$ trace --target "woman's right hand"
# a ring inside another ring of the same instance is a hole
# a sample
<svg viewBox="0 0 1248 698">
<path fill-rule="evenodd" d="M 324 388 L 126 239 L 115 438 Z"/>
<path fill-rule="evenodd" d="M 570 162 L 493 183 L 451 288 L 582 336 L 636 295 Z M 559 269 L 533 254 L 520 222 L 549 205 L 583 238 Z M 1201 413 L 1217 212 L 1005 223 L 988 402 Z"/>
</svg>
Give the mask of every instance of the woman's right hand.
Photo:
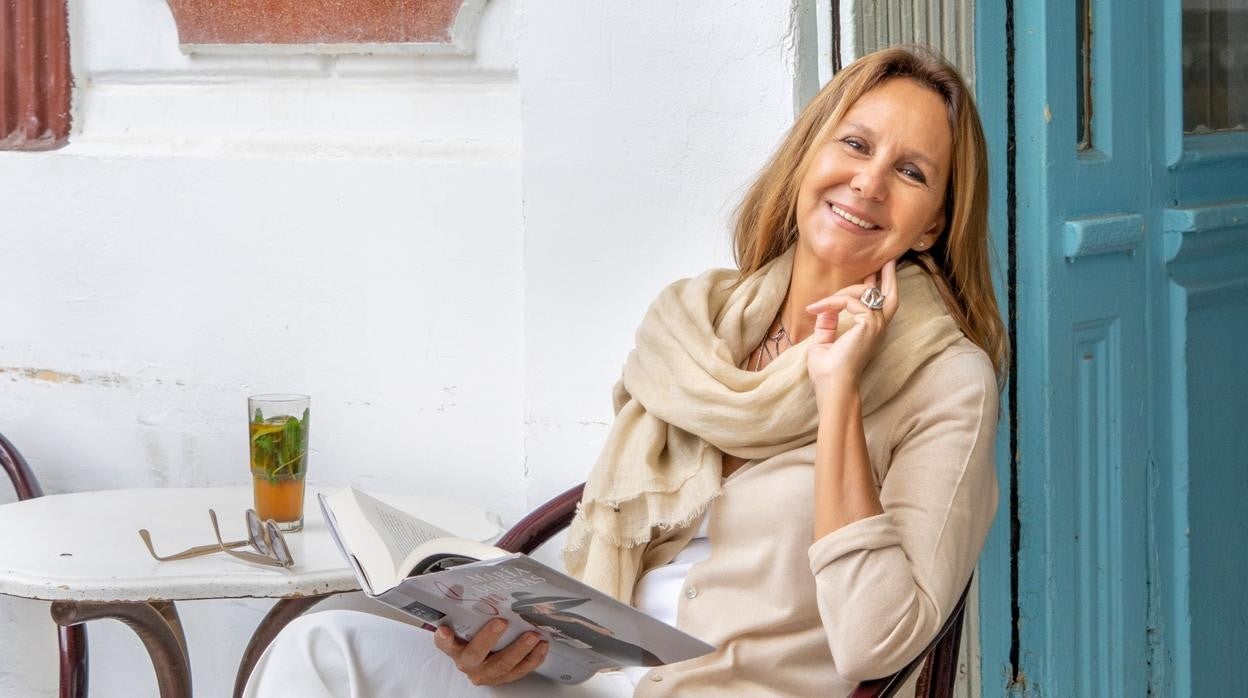
<svg viewBox="0 0 1248 698">
<path fill-rule="evenodd" d="M 478 686 L 505 684 L 524 677 L 539 667 L 546 657 L 549 643 L 542 640 L 536 632 L 525 632 L 505 648 L 492 653 L 490 651 L 506 630 L 507 621 L 495 619 L 486 624 L 472 639 L 467 641 L 455 636 L 450 627 L 443 626 L 435 633 L 434 642 L 436 647 L 449 656 L 473 684 Z"/>
</svg>

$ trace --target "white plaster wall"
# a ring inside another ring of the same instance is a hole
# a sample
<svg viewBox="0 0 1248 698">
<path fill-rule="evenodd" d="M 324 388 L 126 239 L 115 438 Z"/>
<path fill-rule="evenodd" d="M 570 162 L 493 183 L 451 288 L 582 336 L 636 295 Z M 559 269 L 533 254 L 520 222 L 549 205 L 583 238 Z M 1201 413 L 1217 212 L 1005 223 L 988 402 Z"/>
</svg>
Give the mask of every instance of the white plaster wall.
<svg viewBox="0 0 1248 698">
<path fill-rule="evenodd" d="M 414 491 L 429 487 L 495 509 L 507 520 L 585 477 L 611 417 L 609 395 L 639 319 L 656 290 L 672 279 L 730 261 L 726 222 L 739 195 L 793 117 L 795 41 L 789 4 L 764 1 L 605 3 L 493 0 L 486 7 L 475 57 L 364 56 L 188 57 L 178 52 L 172 20 L 162 0 L 70 0 L 77 111 L 71 146 L 48 154 L 0 153 L 0 429 L 22 449 L 49 492 L 120 487 L 241 484 L 246 482 L 243 399 L 270 389 L 309 392 L 316 412 L 310 479 L 319 484 Z M 197 696 L 227 696 L 243 646 L 267 601 L 183 603 Z M 52 696 L 56 687 L 55 638 L 45 603 L 0 598 L 0 696 Z M 129 629 L 106 621 L 90 626 L 92 696 L 155 696 L 146 654 Z"/>
<path fill-rule="evenodd" d="M 610 392 L 632 343 L 633 332 L 650 301 L 665 284 L 708 268 L 732 264 L 727 222 L 744 189 L 793 119 L 794 49 L 789 4 L 766 0 L 734 0 L 711 3 L 691 1 L 636 3 L 528 2 L 521 5 L 519 52 L 525 199 L 525 454 L 532 479 L 528 503 L 535 505 L 585 478 L 607 433 L 611 417 Z"/>
</svg>

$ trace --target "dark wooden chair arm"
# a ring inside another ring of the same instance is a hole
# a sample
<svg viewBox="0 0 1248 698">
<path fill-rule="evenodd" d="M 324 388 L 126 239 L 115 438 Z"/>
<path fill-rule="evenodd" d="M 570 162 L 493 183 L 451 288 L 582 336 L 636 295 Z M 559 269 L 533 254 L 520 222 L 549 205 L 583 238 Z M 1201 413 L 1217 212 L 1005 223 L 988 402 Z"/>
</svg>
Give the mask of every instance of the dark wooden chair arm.
<svg viewBox="0 0 1248 698">
<path fill-rule="evenodd" d="M 952 695 L 957 675 L 958 652 L 969 582 L 949 618 L 936 636 L 920 656 L 898 672 L 890 676 L 863 682 L 851 693 L 851 698 L 886 698 L 895 694 L 913 673 L 922 666 L 916 698 L 945 698 Z M 539 507 L 516 524 L 499 539 L 497 546 L 510 552 L 530 553 L 571 523 L 583 492 L 583 483 L 568 490 Z"/>
<path fill-rule="evenodd" d="M 64 698 L 86 698 L 88 669 L 86 628 L 82 625 L 59 628 L 60 666 L 59 697 Z M 0 465 L 8 475 L 20 501 L 42 496 L 43 492 L 30 467 L 18 450 L 7 438 L 0 434 Z"/>
<path fill-rule="evenodd" d="M 499 548 L 512 552 L 530 553 L 569 525 L 575 515 L 576 507 L 582 496 L 584 485 L 580 484 L 568 490 L 542 505 L 526 516 L 505 533 L 496 544 Z"/>
</svg>

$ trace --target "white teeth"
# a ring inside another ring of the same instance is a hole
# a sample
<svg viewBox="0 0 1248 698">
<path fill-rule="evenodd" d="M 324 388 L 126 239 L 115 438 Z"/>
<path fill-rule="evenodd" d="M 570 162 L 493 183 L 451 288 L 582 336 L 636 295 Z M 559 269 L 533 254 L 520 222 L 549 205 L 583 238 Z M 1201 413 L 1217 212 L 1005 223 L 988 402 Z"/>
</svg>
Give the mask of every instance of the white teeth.
<svg viewBox="0 0 1248 698">
<path fill-rule="evenodd" d="M 858 226 L 869 230 L 878 227 L 864 220 L 853 215 L 833 204 L 831 208 L 834 213 Z"/>
</svg>

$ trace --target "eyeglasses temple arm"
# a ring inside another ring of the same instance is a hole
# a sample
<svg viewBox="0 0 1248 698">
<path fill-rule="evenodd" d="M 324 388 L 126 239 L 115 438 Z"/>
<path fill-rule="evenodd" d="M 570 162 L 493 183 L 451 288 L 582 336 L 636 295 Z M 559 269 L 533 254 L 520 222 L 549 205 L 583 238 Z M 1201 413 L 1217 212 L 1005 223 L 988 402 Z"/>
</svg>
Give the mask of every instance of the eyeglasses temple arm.
<svg viewBox="0 0 1248 698">
<path fill-rule="evenodd" d="M 220 552 L 222 547 L 229 548 L 235 548 L 247 545 L 249 541 L 233 541 L 224 543 L 196 546 L 174 554 L 163 556 L 156 554 L 150 538 L 150 533 L 145 529 L 140 529 L 139 534 L 152 557 L 159 561 L 169 561 L 185 559 Z"/>
</svg>

